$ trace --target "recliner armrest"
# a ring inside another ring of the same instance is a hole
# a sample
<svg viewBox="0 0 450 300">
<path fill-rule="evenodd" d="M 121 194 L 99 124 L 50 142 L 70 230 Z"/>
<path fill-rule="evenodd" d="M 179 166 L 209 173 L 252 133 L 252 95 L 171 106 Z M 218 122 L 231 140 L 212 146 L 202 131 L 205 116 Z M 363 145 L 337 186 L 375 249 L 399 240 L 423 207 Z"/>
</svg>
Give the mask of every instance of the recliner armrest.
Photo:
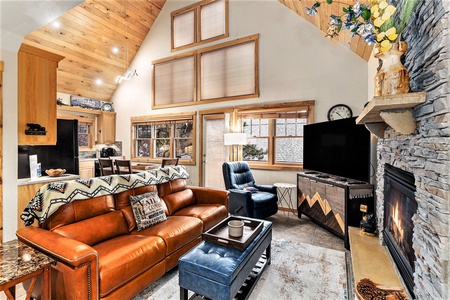
<svg viewBox="0 0 450 300">
<path fill-rule="evenodd" d="M 276 194 L 277 192 L 277 188 L 273 185 L 259 185 L 255 184 L 255 186 L 258 190 L 271 193 Z"/>
<path fill-rule="evenodd" d="M 229 212 L 233 215 L 237 215 L 248 216 L 248 211 L 252 211 L 253 207 L 252 194 L 250 191 L 235 189 L 230 189 L 229 192 L 230 192 L 229 199 Z"/>
</svg>

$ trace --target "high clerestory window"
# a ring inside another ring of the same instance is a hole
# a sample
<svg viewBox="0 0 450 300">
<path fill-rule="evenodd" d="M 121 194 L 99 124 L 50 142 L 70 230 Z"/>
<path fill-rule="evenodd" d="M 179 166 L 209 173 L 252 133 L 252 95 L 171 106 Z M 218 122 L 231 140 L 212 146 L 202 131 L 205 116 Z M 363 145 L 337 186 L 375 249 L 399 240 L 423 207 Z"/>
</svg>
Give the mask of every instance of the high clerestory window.
<svg viewBox="0 0 450 300">
<path fill-rule="evenodd" d="M 171 47 L 172 51 L 177 51 L 209 42 L 228 37 L 229 33 L 228 16 L 228 0 L 205 0 L 180 9 L 171 13 L 172 26 L 171 37 Z"/>
</svg>

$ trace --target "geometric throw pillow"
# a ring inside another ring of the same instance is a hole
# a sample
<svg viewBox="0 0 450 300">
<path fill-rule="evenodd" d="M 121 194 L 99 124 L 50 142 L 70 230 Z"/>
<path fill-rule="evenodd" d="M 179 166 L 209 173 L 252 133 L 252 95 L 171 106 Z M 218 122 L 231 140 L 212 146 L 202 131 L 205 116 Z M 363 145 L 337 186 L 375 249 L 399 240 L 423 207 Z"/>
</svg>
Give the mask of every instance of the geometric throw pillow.
<svg viewBox="0 0 450 300">
<path fill-rule="evenodd" d="M 139 231 L 164 221 L 167 220 L 161 201 L 156 191 L 134 196 L 130 196 L 130 201 L 136 221 L 138 230 Z"/>
</svg>

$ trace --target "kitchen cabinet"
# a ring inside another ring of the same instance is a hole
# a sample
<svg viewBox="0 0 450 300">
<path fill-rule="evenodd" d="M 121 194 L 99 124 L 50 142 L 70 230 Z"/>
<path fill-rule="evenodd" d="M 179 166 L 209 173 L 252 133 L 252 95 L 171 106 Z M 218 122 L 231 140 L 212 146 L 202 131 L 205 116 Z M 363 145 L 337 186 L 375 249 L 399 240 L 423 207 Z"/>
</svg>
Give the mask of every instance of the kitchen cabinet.
<svg viewBox="0 0 450 300">
<path fill-rule="evenodd" d="M 94 160 L 91 160 L 87 161 L 80 161 L 79 164 L 79 171 L 80 179 L 84 179 L 91 178 L 95 177 L 95 165 Z"/>
<path fill-rule="evenodd" d="M 33 181 L 30 181 L 30 178 L 19 179 L 17 183 L 18 187 L 18 200 L 17 204 L 18 214 L 17 221 L 18 219 L 18 229 L 23 228 L 24 224 L 20 217 L 20 216 L 30 201 L 35 195 L 36 193 L 42 186 L 52 182 L 71 180 L 75 180 L 81 177 L 78 175 L 69 174 L 65 174 L 60 177 L 55 177 L 43 176 Z M 35 220 L 33 226 L 38 226 L 38 222 Z"/>
<path fill-rule="evenodd" d="M 30 201 L 35 195 L 36 193 L 42 185 L 47 184 L 45 183 L 35 183 L 37 184 L 32 184 L 20 186 L 18 186 L 18 229 L 25 227 L 23 222 L 20 218 L 20 216 Z M 38 226 L 36 220 L 33 226 Z"/>
<path fill-rule="evenodd" d="M 24 44 L 22 44 L 18 54 L 18 145 L 56 145 L 56 141 L 57 137 L 56 133 L 57 107 L 56 109 L 57 70 L 58 64 L 64 57 Z M 45 128 L 46 133 L 38 134 L 25 134 L 25 130 L 29 129 L 28 123 L 37 124 Z"/>
<path fill-rule="evenodd" d="M 102 111 L 102 113 L 98 116 L 97 123 L 98 134 L 97 135 L 97 143 L 100 144 L 111 144 L 115 143 L 116 125 L 116 112 Z"/>
</svg>

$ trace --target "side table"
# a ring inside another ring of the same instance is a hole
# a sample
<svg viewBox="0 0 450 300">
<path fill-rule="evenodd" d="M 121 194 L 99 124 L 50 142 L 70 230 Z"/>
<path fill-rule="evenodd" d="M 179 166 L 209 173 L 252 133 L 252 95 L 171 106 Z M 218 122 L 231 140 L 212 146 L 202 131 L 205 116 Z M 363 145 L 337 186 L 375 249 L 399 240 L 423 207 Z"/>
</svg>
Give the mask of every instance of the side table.
<svg viewBox="0 0 450 300">
<path fill-rule="evenodd" d="M 274 186 L 277 187 L 277 191 L 280 205 L 281 204 L 286 203 L 289 209 L 288 211 L 288 215 L 289 217 L 289 212 L 291 212 L 295 214 L 295 210 L 294 206 L 292 202 L 292 192 L 295 187 L 296 189 L 296 184 L 286 183 L 274 183 Z"/>
<path fill-rule="evenodd" d="M 13 240 L 0 245 L 0 291 L 4 291 L 8 299 L 15 299 L 15 286 L 20 283 L 28 279 L 31 279 L 31 283 L 26 296 L 26 300 L 30 299 L 38 275 L 43 274 L 42 299 L 51 299 L 51 265 L 56 262 L 51 258 L 36 250 L 17 240 Z"/>
</svg>

